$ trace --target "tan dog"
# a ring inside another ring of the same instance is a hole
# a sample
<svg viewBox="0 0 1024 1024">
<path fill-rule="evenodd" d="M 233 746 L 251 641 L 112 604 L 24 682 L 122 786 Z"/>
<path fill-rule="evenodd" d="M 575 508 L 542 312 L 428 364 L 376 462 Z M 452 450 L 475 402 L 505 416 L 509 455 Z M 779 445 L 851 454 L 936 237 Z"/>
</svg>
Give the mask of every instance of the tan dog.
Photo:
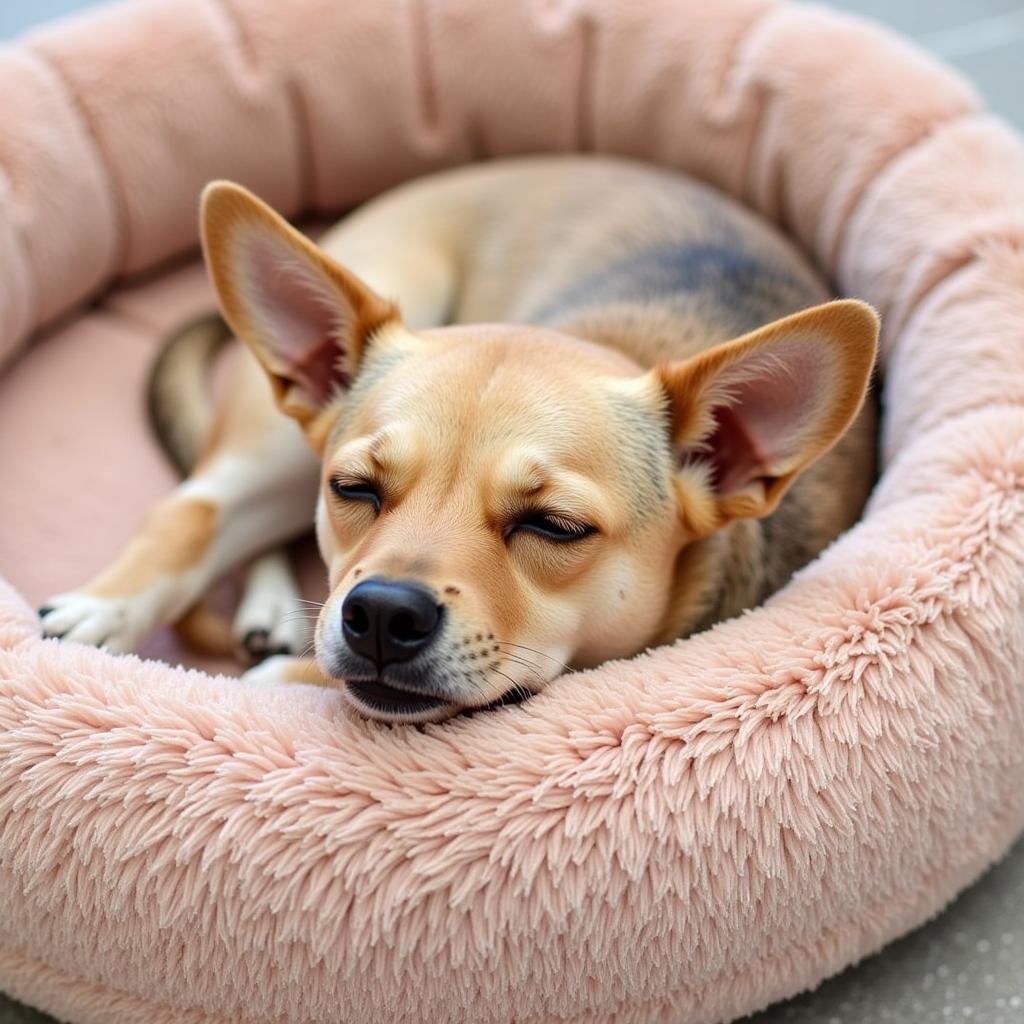
<svg viewBox="0 0 1024 1024">
<path fill-rule="evenodd" d="M 748 212 L 710 190 L 670 173 L 611 159 L 566 157 L 511 160 L 442 174 L 390 192 L 345 220 L 316 246 L 240 186 L 214 182 L 203 195 L 202 232 L 207 262 L 229 327 L 249 346 L 271 382 L 268 390 L 251 359 L 243 362 L 189 478 L 155 510 L 116 562 L 83 589 L 54 599 L 43 611 L 45 632 L 125 651 L 156 625 L 179 619 L 228 568 L 308 529 L 313 512 L 331 590 L 315 624 L 315 661 L 275 657 L 254 671 L 263 679 L 300 679 L 337 685 L 359 712 L 391 720 L 424 721 L 536 691 L 567 667 L 589 666 L 682 637 L 760 602 L 856 519 L 873 478 L 874 418 L 863 403 L 876 350 L 877 316 L 856 300 L 822 303 L 828 292 L 791 245 Z M 274 552 L 257 561 L 235 626 L 240 636 L 299 653 L 288 618 L 296 593 L 286 562 Z M 178 458 L 189 466 L 204 429 L 196 371 L 177 375 Z M 204 367 L 218 337 L 199 327 L 164 359 Z"/>
</svg>

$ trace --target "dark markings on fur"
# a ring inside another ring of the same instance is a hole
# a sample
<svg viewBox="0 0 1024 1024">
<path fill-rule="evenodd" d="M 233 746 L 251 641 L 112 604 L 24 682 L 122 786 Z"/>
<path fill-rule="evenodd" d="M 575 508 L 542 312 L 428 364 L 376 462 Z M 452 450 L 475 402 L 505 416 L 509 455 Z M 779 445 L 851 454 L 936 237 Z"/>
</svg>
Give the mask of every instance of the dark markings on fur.
<svg viewBox="0 0 1024 1024">
<path fill-rule="evenodd" d="M 808 533 L 806 525 L 814 519 L 812 512 L 807 506 L 805 490 L 798 482 L 786 495 L 776 511 L 770 516 L 759 522 L 762 539 L 762 550 L 765 568 L 765 592 L 757 599 L 762 600 L 783 585 L 796 569 L 808 563 L 815 556 L 818 538 Z"/>
<path fill-rule="evenodd" d="M 714 311 L 714 319 L 727 325 L 732 334 L 741 334 L 756 328 L 780 315 L 779 310 L 797 310 L 813 300 L 808 282 L 771 264 L 763 257 L 728 244 L 704 241 L 695 243 L 669 244 L 636 252 L 582 280 L 528 318 L 546 324 L 590 306 L 632 302 L 654 302 L 670 308 L 677 305 L 692 306 L 696 296 L 702 305 Z"/>
</svg>

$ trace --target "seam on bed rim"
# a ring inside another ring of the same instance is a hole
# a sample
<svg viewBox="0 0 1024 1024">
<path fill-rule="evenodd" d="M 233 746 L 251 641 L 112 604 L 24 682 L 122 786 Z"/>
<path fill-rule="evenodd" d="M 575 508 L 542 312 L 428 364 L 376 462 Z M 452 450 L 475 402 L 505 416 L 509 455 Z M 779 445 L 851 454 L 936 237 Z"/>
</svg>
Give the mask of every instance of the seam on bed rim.
<svg viewBox="0 0 1024 1024">
<path fill-rule="evenodd" d="M 0 164 L 0 194 L 5 192 L 10 202 L 12 234 L 20 256 L 21 265 L 26 271 L 25 276 L 29 284 L 29 293 L 26 297 L 25 313 L 20 330 L 16 330 L 10 339 L 11 345 L 6 351 L 0 350 L 0 375 L 7 369 L 22 352 L 28 340 L 39 327 L 40 315 L 40 283 L 35 273 L 31 272 L 32 262 L 29 256 L 29 249 L 26 233 L 18 222 L 16 213 L 19 203 L 18 193 L 13 186 L 14 179 L 4 166 Z"/>
<path fill-rule="evenodd" d="M 837 226 L 835 238 L 828 257 L 833 278 L 839 253 L 845 246 L 847 232 L 852 221 L 875 189 L 880 186 L 879 178 L 897 170 L 900 162 L 914 153 L 940 134 L 953 126 L 991 116 L 990 112 L 982 105 L 974 109 L 954 114 L 934 121 L 920 131 L 909 143 L 890 153 L 873 169 L 871 173 L 855 192 Z M 914 310 L 924 296 L 922 293 L 914 303 L 905 306 L 895 328 L 900 335 Z M 941 283 L 941 278 L 933 283 L 932 287 Z"/>
<path fill-rule="evenodd" d="M 976 93 L 971 98 L 973 106 L 937 117 L 922 126 L 912 139 L 885 155 L 850 193 L 845 204 L 846 208 L 838 220 L 832 245 L 827 253 L 818 253 L 814 238 L 810 240 L 815 261 L 834 280 L 836 276 L 836 262 L 849 224 L 869 192 L 883 174 L 904 155 L 916 149 L 938 132 L 962 120 L 990 116 L 990 112 Z M 751 39 L 776 17 L 784 18 L 794 12 L 790 4 L 769 5 L 760 10 L 744 28 L 731 49 L 725 68 L 716 85 L 712 107 L 727 95 L 743 50 L 751 44 Z M 763 83 L 755 83 L 751 89 L 754 99 L 754 109 L 751 128 L 742 144 L 741 173 L 738 183 L 740 200 L 750 209 L 757 210 L 752 201 L 751 174 L 753 157 L 762 130 L 765 114 L 772 103 Z M 780 197 L 776 216 L 770 219 L 795 241 L 785 222 L 783 205 Z M 938 70 L 962 81 L 968 81 L 948 67 L 940 66 Z M 849 18 L 841 12 L 827 11 L 839 20 Z M 820 229 L 822 222 L 819 218 L 814 228 Z M 710 123 L 718 123 L 720 119 L 712 117 Z"/>
<path fill-rule="evenodd" d="M 101 138 L 87 104 L 58 61 L 38 47 L 37 38 L 25 46 L 25 50 L 40 62 L 53 76 L 66 96 L 70 108 L 79 121 L 84 134 L 91 142 L 94 148 L 96 165 L 101 170 L 115 214 L 113 255 L 109 272 L 104 274 L 103 285 L 92 293 L 92 297 L 102 293 L 124 270 L 129 247 L 128 234 L 128 206 L 123 184 L 114 171 L 114 164 Z"/>
<path fill-rule="evenodd" d="M 433 141 L 443 136 L 444 130 L 435 62 L 436 58 L 431 33 L 431 12 L 428 0 L 405 0 L 402 30 L 410 57 L 409 66 L 409 81 L 413 88 L 412 111 L 419 139 Z"/>
<path fill-rule="evenodd" d="M 294 161 L 298 195 L 292 216 L 300 217 L 313 206 L 315 191 L 315 167 L 307 99 L 297 79 L 288 74 L 271 78 L 268 71 L 258 63 L 256 47 L 243 17 L 231 0 L 207 0 L 216 15 L 223 20 L 232 36 L 231 42 L 239 54 L 241 62 L 257 75 L 265 73 L 271 88 L 279 89 L 289 108 L 295 144 Z"/>
<path fill-rule="evenodd" d="M 573 98 L 574 144 L 578 152 L 594 152 L 596 144 L 596 119 L 594 115 L 598 66 L 597 59 L 599 32 L 599 23 L 586 12 L 582 12 L 574 23 L 575 48 L 577 59 L 577 72 Z"/>
<path fill-rule="evenodd" d="M 734 83 L 744 51 L 751 45 L 751 41 L 773 17 L 786 7 L 768 2 L 757 10 L 737 34 L 725 56 L 721 70 L 712 92 L 712 101 L 709 105 L 712 115 L 705 118 L 714 125 L 731 124 L 735 129 L 737 119 L 742 113 L 742 103 L 736 105 L 735 87 Z M 751 192 L 750 181 L 753 156 L 767 106 L 764 87 L 760 85 L 750 89 L 752 110 L 750 126 L 740 141 L 739 172 L 734 185 L 735 191 L 727 185 L 722 190 L 733 195 L 749 209 L 754 210 L 750 197 Z M 725 117 L 713 116 L 716 106 L 725 104 L 728 100 L 732 106 Z"/>
</svg>

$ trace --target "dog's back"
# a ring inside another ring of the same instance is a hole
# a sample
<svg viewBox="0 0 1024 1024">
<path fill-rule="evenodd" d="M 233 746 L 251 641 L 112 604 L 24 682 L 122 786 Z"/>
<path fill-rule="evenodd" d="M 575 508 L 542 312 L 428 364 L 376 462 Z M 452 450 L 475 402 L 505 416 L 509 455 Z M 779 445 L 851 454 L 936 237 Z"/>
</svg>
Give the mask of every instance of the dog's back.
<svg viewBox="0 0 1024 1024">
<path fill-rule="evenodd" d="M 491 209 L 465 264 L 460 298 L 452 318 L 457 322 L 531 322 L 567 329 L 583 324 L 645 365 L 686 356 L 828 298 L 828 288 L 791 243 L 759 217 L 709 187 L 668 171 L 610 158 L 548 157 L 509 161 L 477 175 L 505 200 Z M 642 330 L 619 331 L 619 322 L 631 323 L 639 314 L 646 319 Z"/>
</svg>

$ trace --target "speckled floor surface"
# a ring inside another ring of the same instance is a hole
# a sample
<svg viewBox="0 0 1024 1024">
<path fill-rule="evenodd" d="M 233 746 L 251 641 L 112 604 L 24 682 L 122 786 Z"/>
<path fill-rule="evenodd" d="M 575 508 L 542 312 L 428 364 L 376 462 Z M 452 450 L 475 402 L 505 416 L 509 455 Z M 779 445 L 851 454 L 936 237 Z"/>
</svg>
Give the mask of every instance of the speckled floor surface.
<svg viewBox="0 0 1024 1024">
<path fill-rule="evenodd" d="M 808 994 L 749 1019 L 749 1024 L 943 1024 L 954 1021 L 972 1024 L 1022 1024 L 1024 1020 L 1024 841 L 1020 841 L 1005 859 L 932 923 Z"/>
<path fill-rule="evenodd" d="M 929 925 L 811 993 L 749 1019 L 749 1024 L 942 1024 L 959 1021 L 974 1024 L 1024 1024 L 1024 840 L 1008 857 Z M 833 6 L 874 17 L 908 34 L 973 78 L 992 108 L 1024 130 L 1024 4 L 1018 0 L 833 0 Z M 50 17 L 93 5 L 93 0 L 0 0 L 0 41 Z M 0 997 L 0 1024 L 53 1024 L 50 1018 Z"/>
</svg>

